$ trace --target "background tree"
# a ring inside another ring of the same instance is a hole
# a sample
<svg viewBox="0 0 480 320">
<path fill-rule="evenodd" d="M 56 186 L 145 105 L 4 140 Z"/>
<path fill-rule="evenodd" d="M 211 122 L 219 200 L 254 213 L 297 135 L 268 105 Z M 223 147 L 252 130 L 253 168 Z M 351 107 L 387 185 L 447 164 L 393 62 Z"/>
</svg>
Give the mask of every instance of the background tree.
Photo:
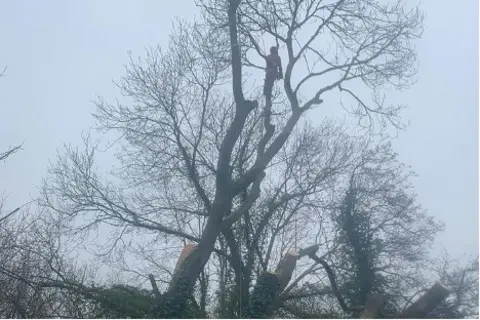
<svg viewBox="0 0 480 320">
<path fill-rule="evenodd" d="M 81 268 L 73 268 L 71 263 L 67 262 L 66 252 L 60 249 L 65 242 L 61 238 L 57 224 L 51 224 L 52 220 L 45 218 L 45 212 L 34 212 L 30 207 L 30 203 L 25 204 L 13 210 L 3 210 L 5 200 L 2 196 L 0 200 L 0 318 L 38 318 L 69 317 L 92 317 L 96 314 L 84 297 L 73 292 L 63 292 L 58 288 L 52 288 L 42 287 L 41 282 L 47 279 L 51 281 L 55 280 L 80 279 L 85 275 Z M 5 161 L 21 149 L 23 144 L 8 147 L 6 151 L 0 153 L 0 161 Z M 5 76 L 6 66 L 0 74 L 0 78 Z"/>
</svg>

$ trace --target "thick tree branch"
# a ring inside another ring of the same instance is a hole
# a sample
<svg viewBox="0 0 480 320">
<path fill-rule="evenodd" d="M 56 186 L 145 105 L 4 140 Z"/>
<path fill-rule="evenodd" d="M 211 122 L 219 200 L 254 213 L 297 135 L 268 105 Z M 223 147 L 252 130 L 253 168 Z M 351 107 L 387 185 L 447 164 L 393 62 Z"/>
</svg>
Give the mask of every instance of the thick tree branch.
<svg viewBox="0 0 480 320">
<path fill-rule="evenodd" d="M 450 291 L 439 283 L 435 283 L 427 292 L 403 311 L 399 316 L 399 318 L 423 318 L 439 304 L 445 299 L 447 298 L 450 293 Z"/>
<path fill-rule="evenodd" d="M 248 196 L 245 202 L 241 204 L 239 208 L 230 215 L 225 218 L 222 225 L 226 226 L 232 224 L 239 219 L 244 215 L 246 211 L 248 211 L 260 195 L 260 189 L 261 183 L 264 178 L 266 174 L 262 171 L 259 175 L 254 183 Z"/>
</svg>

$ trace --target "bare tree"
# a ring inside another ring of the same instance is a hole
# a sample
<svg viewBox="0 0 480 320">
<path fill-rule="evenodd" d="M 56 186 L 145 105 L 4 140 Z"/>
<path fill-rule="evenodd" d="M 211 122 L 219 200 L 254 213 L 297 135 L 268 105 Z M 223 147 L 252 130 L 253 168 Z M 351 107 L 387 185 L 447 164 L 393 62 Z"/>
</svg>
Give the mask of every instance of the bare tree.
<svg viewBox="0 0 480 320">
<path fill-rule="evenodd" d="M 94 281 L 93 265 L 89 268 L 73 262 L 66 245 L 68 241 L 62 238 L 61 225 L 53 224 L 51 219 L 46 219 L 48 212 L 39 212 L 35 213 L 29 210 L 25 210 L 0 225 L 0 250 L 1 254 L 0 263 L 0 315 L 5 318 L 52 318 L 56 317 L 79 318 L 96 318 L 106 313 L 95 299 L 87 300 L 89 292 L 82 292 L 78 290 L 69 290 L 68 283 L 81 284 Z M 63 285 L 54 285 L 59 283 Z"/>
<path fill-rule="evenodd" d="M 125 247 L 133 247 L 162 273 L 167 275 L 180 246 L 188 241 L 196 244 L 171 281 L 157 279 L 166 291 L 159 299 L 156 317 L 179 317 L 194 292 L 196 280 L 200 278 L 201 304 L 205 306 L 209 270 L 217 268 L 221 287 L 228 284 L 226 273 L 231 270 L 237 298 L 232 299 L 234 314 L 239 316 L 248 303 L 250 286 L 254 278 L 278 263 L 284 250 L 311 241 L 321 245 L 324 256 L 334 249 L 333 239 L 325 236 L 329 227 L 327 208 L 336 205 L 344 176 L 355 163 L 356 148 L 367 147 L 366 142 L 356 144 L 331 124 L 303 130 L 299 124 L 308 111 L 323 103 L 340 104 L 326 94 L 336 89 L 358 107 L 352 110 L 362 124 L 366 118 L 369 126 L 378 123 L 402 127 L 399 117 L 400 107 L 383 105 L 382 89 L 402 88 L 410 86 L 416 69 L 412 40 L 422 33 L 422 16 L 415 10 L 409 12 L 401 2 L 385 4 L 378 1 L 339 0 L 335 1 L 293 1 L 213 0 L 199 2 L 203 15 L 202 20 L 192 25 L 178 23 L 167 49 L 150 49 L 145 60 L 132 60 L 122 81 L 118 85 L 126 101 L 111 104 L 99 99 L 95 116 L 101 130 L 119 133 L 119 159 L 122 165 L 113 175 L 118 182 L 105 182 L 94 169 L 96 146 L 87 138 L 85 152 L 71 147 L 51 170 L 51 179 L 46 181 L 41 204 L 72 221 L 72 234 L 88 233 L 103 224 L 111 233 L 104 256 L 125 256 Z M 280 103 L 261 108 L 252 85 L 251 98 L 246 97 L 248 82 L 246 70 L 256 64 L 252 61 L 261 49 L 258 39 L 267 35 L 279 42 L 287 54 L 283 91 L 277 99 Z M 281 285 L 286 296 L 301 280 L 321 268 L 318 264 L 306 267 L 305 274 L 289 286 Z M 139 235 L 151 234 L 151 242 L 140 242 Z M 161 241 L 165 244 L 150 251 L 146 247 Z M 306 226 L 311 223 L 313 227 L 299 232 L 294 226 Z M 311 25 L 316 26 L 309 37 L 304 36 Z M 134 245 L 126 245 L 127 239 L 139 241 Z M 311 83 L 315 83 L 313 93 L 308 94 Z M 274 299 L 277 304 L 280 294 L 276 292 Z M 315 228 L 316 240 L 311 237 Z"/>
</svg>

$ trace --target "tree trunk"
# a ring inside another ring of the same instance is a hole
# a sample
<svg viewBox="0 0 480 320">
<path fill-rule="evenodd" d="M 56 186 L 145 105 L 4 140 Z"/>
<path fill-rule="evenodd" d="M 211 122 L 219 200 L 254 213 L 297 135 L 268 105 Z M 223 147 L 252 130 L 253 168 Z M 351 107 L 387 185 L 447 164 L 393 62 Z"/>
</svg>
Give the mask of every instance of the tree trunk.
<svg viewBox="0 0 480 320">
<path fill-rule="evenodd" d="M 154 309 L 154 314 L 160 318 L 186 318 L 190 317 L 187 308 L 187 297 L 191 297 L 191 289 L 193 285 L 190 280 L 182 275 L 183 267 L 184 269 L 186 259 L 199 248 L 196 244 L 187 244 L 182 250 L 177 261 L 169 286 L 168 291 L 157 299 L 157 303 Z"/>
<path fill-rule="evenodd" d="M 269 317 L 273 311 L 273 307 L 280 293 L 284 290 L 291 278 L 296 265 L 296 261 L 299 259 L 300 255 L 296 250 L 289 249 L 277 265 L 275 272 L 265 272 L 258 277 L 256 285 L 251 295 L 245 318 L 265 318 Z"/>
</svg>

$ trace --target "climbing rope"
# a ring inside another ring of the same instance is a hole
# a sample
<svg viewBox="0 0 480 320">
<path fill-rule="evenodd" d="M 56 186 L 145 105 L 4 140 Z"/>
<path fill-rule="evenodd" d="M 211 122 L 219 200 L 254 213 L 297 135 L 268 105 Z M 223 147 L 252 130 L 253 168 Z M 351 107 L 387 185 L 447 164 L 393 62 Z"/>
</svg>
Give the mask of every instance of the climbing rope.
<svg viewBox="0 0 480 320">
<path fill-rule="evenodd" d="M 279 49 L 278 33 L 277 24 L 277 20 L 275 16 L 273 14 L 273 17 L 272 17 L 275 35 L 275 38 L 277 49 Z M 271 3 L 273 7 L 273 12 L 276 12 L 276 8 L 275 3 L 274 1 L 271 1 Z"/>
</svg>

